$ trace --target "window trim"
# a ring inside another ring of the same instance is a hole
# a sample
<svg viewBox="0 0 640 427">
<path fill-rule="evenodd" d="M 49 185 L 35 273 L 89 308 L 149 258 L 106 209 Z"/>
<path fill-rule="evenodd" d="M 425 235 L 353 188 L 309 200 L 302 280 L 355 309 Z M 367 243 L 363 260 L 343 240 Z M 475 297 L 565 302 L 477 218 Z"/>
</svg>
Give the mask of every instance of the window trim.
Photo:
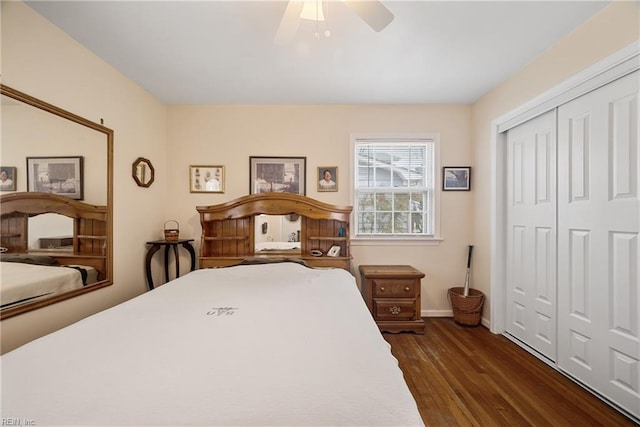
<svg viewBox="0 0 640 427">
<path fill-rule="evenodd" d="M 434 154 L 433 165 L 434 171 L 433 208 L 434 221 L 433 228 L 433 235 L 425 236 L 357 236 L 355 231 L 351 233 L 351 243 L 356 246 L 379 245 L 384 246 L 403 245 L 439 245 L 442 240 L 440 233 L 440 215 L 441 211 L 440 198 L 441 192 L 440 161 L 440 133 L 350 133 L 349 172 L 349 198 L 353 207 L 351 223 L 356 224 L 355 220 L 357 212 L 355 197 L 355 180 L 356 176 L 355 147 L 358 142 L 371 141 L 369 142 L 396 140 L 401 140 L 408 143 L 429 141 L 434 143 Z"/>
</svg>

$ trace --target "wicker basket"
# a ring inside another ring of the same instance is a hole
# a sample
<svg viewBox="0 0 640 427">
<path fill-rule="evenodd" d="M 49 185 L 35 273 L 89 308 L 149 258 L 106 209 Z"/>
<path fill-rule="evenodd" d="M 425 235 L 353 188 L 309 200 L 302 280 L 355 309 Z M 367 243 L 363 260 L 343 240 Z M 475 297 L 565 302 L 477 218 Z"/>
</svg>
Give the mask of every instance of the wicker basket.
<svg viewBox="0 0 640 427">
<path fill-rule="evenodd" d="M 174 242 L 179 240 L 179 225 L 177 221 L 173 220 L 170 220 L 165 222 L 164 227 L 164 232 L 165 240 L 168 241 Z M 167 224 L 171 222 L 175 223 L 175 228 L 169 228 L 168 229 Z"/>
<path fill-rule="evenodd" d="M 464 296 L 464 287 L 455 287 L 448 290 L 448 297 L 452 305 L 454 317 L 454 319 L 457 323 L 468 326 L 476 326 L 480 324 L 482 311 L 485 297 L 483 293 L 475 289 L 470 288 L 468 296 Z"/>
</svg>

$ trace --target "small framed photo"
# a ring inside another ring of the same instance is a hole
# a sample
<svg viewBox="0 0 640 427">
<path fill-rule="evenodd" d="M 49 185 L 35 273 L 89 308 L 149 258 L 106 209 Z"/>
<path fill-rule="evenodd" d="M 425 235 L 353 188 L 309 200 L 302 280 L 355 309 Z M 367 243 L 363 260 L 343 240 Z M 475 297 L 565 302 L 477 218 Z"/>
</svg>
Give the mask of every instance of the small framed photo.
<svg viewBox="0 0 640 427">
<path fill-rule="evenodd" d="M 17 171 L 16 167 L 10 167 L 0 166 L 0 191 L 16 191 L 16 179 Z"/>
<path fill-rule="evenodd" d="M 220 165 L 192 165 L 190 168 L 190 193 L 224 193 L 225 177 L 224 166 Z"/>
<path fill-rule="evenodd" d="M 67 197 L 78 200 L 83 200 L 83 156 L 67 156 L 65 157 L 27 157 L 27 191 L 32 192 L 45 192 Z"/>
<path fill-rule="evenodd" d="M 306 157 L 264 157 L 250 156 L 250 194 L 254 194 L 270 192 L 284 192 L 302 195 L 306 195 Z"/>
<path fill-rule="evenodd" d="M 469 191 L 471 182 L 470 177 L 471 171 L 471 167 L 443 167 L 443 191 Z"/>
<path fill-rule="evenodd" d="M 322 166 L 318 168 L 317 180 L 318 184 L 317 187 L 317 191 L 322 192 L 333 192 L 338 191 L 338 166 Z"/>
</svg>

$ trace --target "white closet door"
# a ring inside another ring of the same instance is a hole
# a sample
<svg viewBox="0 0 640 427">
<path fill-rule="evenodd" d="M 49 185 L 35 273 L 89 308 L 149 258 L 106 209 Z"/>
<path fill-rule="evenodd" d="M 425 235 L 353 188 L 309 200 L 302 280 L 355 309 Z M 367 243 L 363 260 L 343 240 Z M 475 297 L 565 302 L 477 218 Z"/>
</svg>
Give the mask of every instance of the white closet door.
<svg viewBox="0 0 640 427">
<path fill-rule="evenodd" d="M 558 113 L 558 366 L 635 415 L 640 416 L 639 325 L 638 310 L 639 300 L 638 266 L 640 262 L 639 247 L 640 214 L 638 198 L 639 177 L 638 126 L 638 71 L 560 107 Z"/>
<path fill-rule="evenodd" d="M 507 138 L 507 276 L 507 332 L 551 360 L 555 360 L 556 354 L 556 182 L 556 132 L 555 111 L 551 111 L 514 128 L 508 131 Z"/>
</svg>

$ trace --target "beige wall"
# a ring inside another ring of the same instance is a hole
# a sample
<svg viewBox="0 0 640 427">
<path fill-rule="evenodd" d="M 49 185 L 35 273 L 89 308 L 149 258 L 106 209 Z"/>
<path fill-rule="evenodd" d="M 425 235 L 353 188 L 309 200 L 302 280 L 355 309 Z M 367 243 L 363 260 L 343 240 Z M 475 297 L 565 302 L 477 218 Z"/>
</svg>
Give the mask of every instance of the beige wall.
<svg viewBox="0 0 640 427">
<path fill-rule="evenodd" d="M 167 210 L 168 218 L 179 220 L 181 227 L 181 235 L 199 238 L 201 229 L 195 206 L 216 204 L 247 194 L 249 190 L 249 156 L 307 156 L 307 195 L 325 202 L 340 205 L 352 205 L 350 194 L 350 133 L 421 133 L 441 133 L 441 164 L 454 166 L 471 164 L 470 107 L 465 105 L 380 106 L 370 105 L 329 105 L 322 106 L 169 106 L 168 144 L 174 178 L 169 181 L 167 190 L 172 199 Z M 463 284 L 467 245 L 472 243 L 473 194 L 466 192 L 448 192 L 441 196 L 441 234 L 444 240 L 439 246 L 352 246 L 355 271 L 360 264 L 383 263 L 411 264 L 427 274 L 422 293 L 423 310 L 435 311 L 450 310 L 446 297 L 446 289 Z M 226 190 L 224 194 L 188 193 L 188 165 L 205 165 L 224 165 L 226 173 Z M 339 191 L 335 193 L 317 193 L 315 184 L 318 166 L 338 166 L 339 178 Z"/>
<path fill-rule="evenodd" d="M 143 269 L 146 241 L 155 238 L 163 223 L 168 178 L 166 174 L 166 106 L 155 99 L 22 3 L 18 2 L 2 2 L 1 33 L 2 83 L 29 94 L 96 122 L 103 118 L 106 126 L 114 130 L 114 247 L 115 285 L 63 302 L 5 320 L 1 322 L 2 348 L 3 352 L 144 292 L 146 288 Z M 131 177 L 131 164 L 139 156 L 148 157 L 160 171 L 153 186 L 149 190 L 137 187 Z M 25 161 L 16 163 L 17 168 L 25 168 Z"/>
<path fill-rule="evenodd" d="M 473 163 L 475 170 L 474 204 L 475 208 L 474 223 L 475 237 L 478 247 L 474 257 L 474 285 L 490 296 L 490 241 L 491 219 L 490 215 L 491 183 L 491 122 L 501 116 L 559 84 L 593 64 L 622 49 L 640 38 L 640 15 L 638 2 L 614 2 L 513 76 L 507 81 L 483 97 L 472 106 Z M 484 317 L 489 318 L 489 303 L 485 306 Z"/>
</svg>

